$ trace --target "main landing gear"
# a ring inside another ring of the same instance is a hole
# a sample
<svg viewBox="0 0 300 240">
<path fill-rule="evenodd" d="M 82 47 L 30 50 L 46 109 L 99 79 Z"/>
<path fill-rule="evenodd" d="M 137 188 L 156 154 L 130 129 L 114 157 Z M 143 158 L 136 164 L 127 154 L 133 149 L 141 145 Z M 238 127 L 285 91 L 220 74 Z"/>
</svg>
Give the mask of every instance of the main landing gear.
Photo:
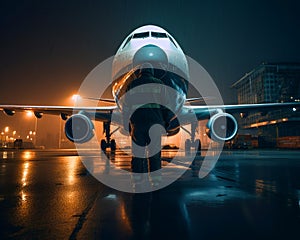
<svg viewBox="0 0 300 240">
<path fill-rule="evenodd" d="M 113 139 L 111 139 L 111 135 L 119 129 L 114 130 L 111 134 L 110 129 L 111 122 L 103 122 L 103 130 L 105 134 L 105 139 L 102 139 L 101 142 L 100 146 L 102 151 L 105 152 L 107 148 L 110 148 L 113 153 L 116 149 L 116 141 Z"/>
<path fill-rule="evenodd" d="M 198 124 L 197 122 L 191 124 L 191 132 L 190 132 L 186 129 L 182 127 L 183 130 L 187 132 L 190 136 L 191 138 L 186 140 L 185 143 L 185 153 L 186 155 L 190 155 L 192 147 L 196 152 L 197 150 L 197 155 L 201 155 L 201 143 L 200 139 L 195 139 L 195 134 L 197 130 Z"/>
</svg>

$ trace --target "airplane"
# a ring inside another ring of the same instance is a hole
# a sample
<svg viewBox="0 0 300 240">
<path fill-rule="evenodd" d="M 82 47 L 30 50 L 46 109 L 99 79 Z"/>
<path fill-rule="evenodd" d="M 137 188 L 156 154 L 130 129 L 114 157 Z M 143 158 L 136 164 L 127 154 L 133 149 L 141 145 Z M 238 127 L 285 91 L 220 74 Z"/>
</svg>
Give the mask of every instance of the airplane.
<svg viewBox="0 0 300 240">
<path fill-rule="evenodd" d="M 93 120 L 103 122 L 105 138 L 101 140 L 101 148 L 104 152 L 109 147 L 112 151 L 116 151 L 116 141 L 112 139 L 111 124 L 116 124 L 122 129 L 127 127 L 122 124 L 122 119 L 117 122 L 111 117 L 115 113 L 122 117 L 122 113 L 125 111 L 121 98 L 127 91 L 126 87 L 135 80 L 136 66 L 132 63 L 135 61 L 139 64 L 148 63 L 153 63 L 155 77 L 159 78 L 168 86 L 176 90 L 175 102 L 176 113 L 166 124 L 166 132 L 168 136 L 176 135 L 184 125 L 191 124 L 190 138 L 185 141 L 186 152 L 193 148 L 197 150 L 201 150 L 201 143 L 199 139 L 195 139 L 195 133 L 198 125 L 198 121 L 207 119 L 207 134 L 213 141 L 228 141 L 234 138 L 238 130 L 238 124 L 236 119 L 232 114 L 236 113 L 263 112 L 286 108 L 292 108 L 299 107 L 299 102 L 273 103 L 251 104 L 224 105 L 189 105 L 188 103 L 205 101 L 205 97 L 187 98 L 189 71 L 188 61 L 183 51 L 177 41 L 165 30 L 159 26 L 151 25 L 146 25 L 136 29 L 126 37 L 115 54 L 112 64 L 112 94 L 114 99 L 100 98 L 89 98 L 96 100 L 115 104 L 113 105 L 91 107 L 77 106 L 39 106 L 17 105 L 0 105 L 0 109 L 7 115 L 12 116 L 17 111 L 32 111 L 36 118 L 40 118 L 45 114 L 60 115 L 65 122 L 65 135 L 71 141 L 77 143 L 85 143 L 91 140 L 94 135 L 94 127 Z M 190 114 L 194 114 L 197 121 L 188 122 L 179 122 L 177 118 L 185 118 Z M 95 113 L 95 118 L 91 120 L 91 113 Z M 78 124 L 74 129 L 73 125 L 74 123 Z M 159 62 L 159 67 L 154 64 Z"/>
</svg>

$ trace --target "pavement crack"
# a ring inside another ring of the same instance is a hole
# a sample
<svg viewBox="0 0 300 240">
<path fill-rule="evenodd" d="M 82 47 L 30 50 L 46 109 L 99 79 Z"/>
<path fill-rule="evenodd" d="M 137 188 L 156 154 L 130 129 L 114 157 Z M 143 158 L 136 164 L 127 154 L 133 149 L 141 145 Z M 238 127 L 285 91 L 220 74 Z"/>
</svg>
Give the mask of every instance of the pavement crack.
<svg viewBox="0 0 300 240">
<path fill-rule="evenodd" d="M 89 203 L 82 213 L 83 214 L 78 215 L 79 217 L 79 218 L 69 238 L 69 240 L 75 240 L 79 232 L 82 228 L 84 223 L 87 219 L 86 217 L 93 206 L 95 202 L 99 195 L 99 194 L 98 190 L 92 197 Z"/>
</svg>

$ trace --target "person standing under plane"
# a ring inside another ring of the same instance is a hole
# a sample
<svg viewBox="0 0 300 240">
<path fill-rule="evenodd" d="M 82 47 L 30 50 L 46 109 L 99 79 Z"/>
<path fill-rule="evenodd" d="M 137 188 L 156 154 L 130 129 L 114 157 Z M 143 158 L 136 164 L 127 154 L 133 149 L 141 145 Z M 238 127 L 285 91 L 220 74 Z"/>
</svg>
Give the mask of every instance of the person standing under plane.
<svg viewBox="0 0 300 240">
<path fill-rule="evenodd" d="M 165 95 L 165 90 L 163 81 L 154 76 L 154 67 L 149 63 L 143 63 L 136 72 L 137 78 L 132 81 L 127 87 L 127 93 L 133 102 L 127 103 L 127 106 L 134 109 L 133 113 L 130 117 L 129 122 L 129 128 L 133 143 L 132 146 L 132 155 L 133 153 L 131 164 L 133 173 L 140 173 L 153 172 L 161 169 L 161 139 L 163 128 L 166 124 L 165 114 L 166 110 L 164 106 L 156 103 L 158 102 L 163 103 Z M 151 179 L 153 185 L 159 184 L 162 176 L 156 175 Z M 156 127 L 150 139 L 149 132 L 150 128 L 156 124 L 162 125 L 162 127 Z M 147 99 L 147 103 L 138 107 L 140 98 Z M 155 84 L 154 86 L 150 87 L 146 84 Z M 139 181 L 140 179 L 134 179 Z"/>
</svg>

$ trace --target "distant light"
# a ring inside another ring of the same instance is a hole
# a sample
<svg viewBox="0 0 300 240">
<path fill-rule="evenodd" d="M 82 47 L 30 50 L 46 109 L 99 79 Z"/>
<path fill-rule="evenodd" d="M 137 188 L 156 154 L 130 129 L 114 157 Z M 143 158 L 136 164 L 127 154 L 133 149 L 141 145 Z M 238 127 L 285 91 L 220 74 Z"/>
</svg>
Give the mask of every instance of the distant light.
<svg viewBox="0 0 300 240">
<path fill-rule="evenodd" d="M 8 126 L 6 127 L 5 128 L 4 130 L 6 134 L 7 133 L 9 132 L 9 127 Z"/>
<path fill-rule="evenodd" d="M 81 98 L 81 96 L 77 94 L 74 94 L 72 97 L 72 101 L 75 103 L 79 101 Z"/>
<path fill-rule="evenodd" d="M 269 124 L 269 121 L 263 121 L 265 122 L 260 122 L 253 124 L 250 125 L 251 128 L 256 127 L 264 126 Z"/>
<path fill-rule="evenodd" d="M 27 117 L 32 117 L 33 116 L 33 112 L 31 111 L 27 111 L 26 114 Z"/>
<path fill-rule="evenodd" d="M 291 109 L 295 112 L 297 109 L 295 108 Z"/>
</svg>

